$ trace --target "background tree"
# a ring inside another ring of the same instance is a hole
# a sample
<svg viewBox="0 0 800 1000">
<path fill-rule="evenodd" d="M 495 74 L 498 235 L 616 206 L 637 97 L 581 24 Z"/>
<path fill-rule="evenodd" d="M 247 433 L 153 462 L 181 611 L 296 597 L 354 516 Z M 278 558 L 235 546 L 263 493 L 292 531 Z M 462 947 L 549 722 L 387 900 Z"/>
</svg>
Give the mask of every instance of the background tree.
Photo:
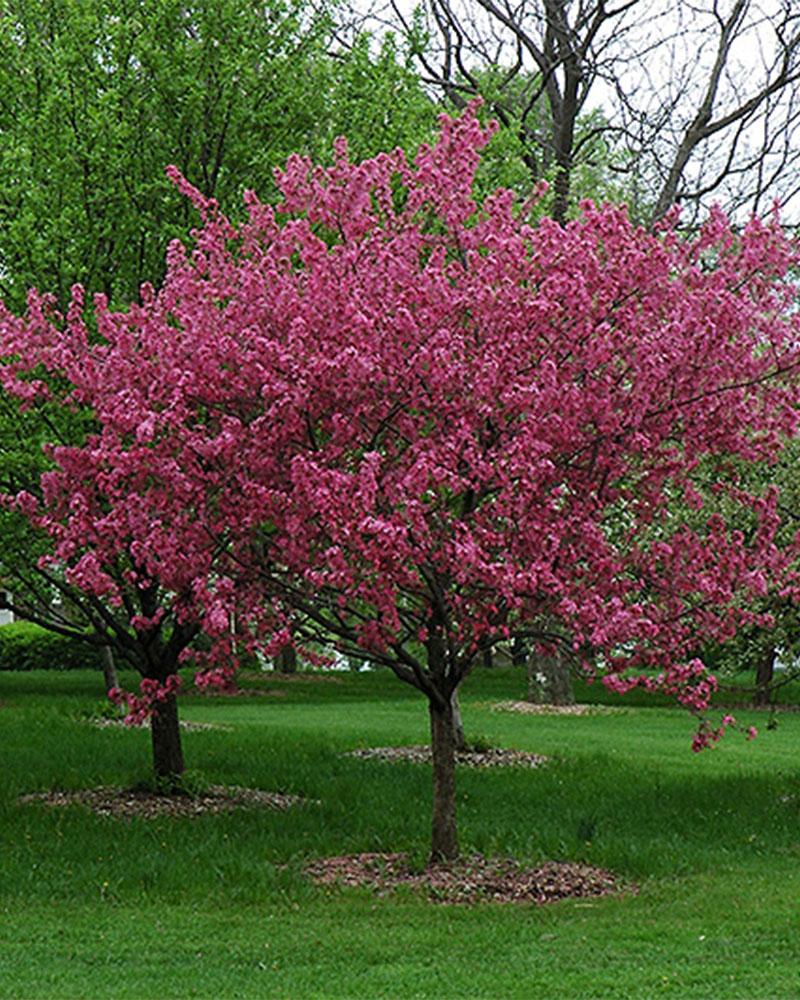
<svg viewBox="0 0 800 1000">
<path fill-rule="evenodd" d="M 533 182 L 553 175 L 551 211 L 560 222 L 580 195 L 576 181 L 580 171 L 601 169 L 619 172 L 633 213 L 647 221 L 661 218 L 676 201 L 689 207 L 684 221 L 696 221 L 702 206 L 716 200 L 729 210 L 762 211 L 774 197 L 788 202 L 800 186 L 798 127 L 800 120 L 797 83 L 800 78 L 800 14 L 792 0 L 728 0 L 700 5 L 682 1 L 668 4 L 646 0 L 524 0 L 512 3 L 507 0 L 427 0 L 410 19 L 396 0 L 390 0 L 387 21 L 400 25 L 411 40 L 425 79 L 458 107 L 473 94 L 482 94 L 500 120 L 514 123 Z"/>
<path fill-rule="evenodd" d="M 510 192 L 489 198 L 477 214 L 471 192 L 478 156 L 488 137 L 472 114 L 446 122 L 439 141 L 410 167 L 400 151 L 351 165 L 342 144 L 327 171 L 295 156 L 282 174 L 280 216 L 249 195 L 249 222 L 235 229 L 199 191 L 175 177 L 206 219 L 193 254 L 174 244 L 162 290 L 126 313 L 97 308 L 100 343 L 92 343 L 74 305 L 67 325 L 5 317 L 1 328 L 7 390 L 30 395 L 29 371 L 39 365 L 65 382 L 70 397 L 90 405 L 102 431 L 81 446 L 56 450 L 49 529 L 75 548 L 63 554 L 70 566 L 104 565 L 117 555 L 120 538 L 133 537 L 143 571 L 171 591 L 190 589 L 205 631 L 223 636 L 233 614 L 269 634 L 268 650 L 294 643 L 335 643 L 342 653 L 384 664 L 428 699 L 434 761 L 433 860 L 457 855 L 452 696 L 486 650 L 518 635 L 553 650 L 567 637 L 572 650 L 599 653 L 587 666 L 620 691 L 639 683 L 662 688 L 701 714 L 715 687 L 698 661 L 682 661 L 703 637 L 723 638 L 754 619 L 749 603 L 765 586 L 763 572 L 781 572 L 774 493 L 730 488 L 730 521 L 717 509 L 694 525 L 675 516 L 675 492 L 697 507 L 707 486 L 698 464 L 718 462 L 720 490 L 728 455 L 745 464 L 769 458 L 795 426 L 798 320 L 786 274 L 796 256 L 777 226 L 752 222 L 737 240 L 718 212 L 691 243 L 634 228 L 621 209 L 591 209 L 564 228 L 548 219 L 530 227 L 515 209 Z M 697 749 L 722 735 L 704 720 L 694 741 Z M 94 591 L 107 583 L 98 572 L 76 582 Z M 736 526 L 745 514 L 758 525 L 748 538 Z M 631 677 L 624 672 L 637 664 L 663 670 Z"/>
<path fill-rule="evenodd" d="M 79 280 L 90 294 L 100 290 L 119 304 L 136 298 L 142 282 L 159 283 L 169 239 L 188 238 L 193 212 L 164 177 L 165 166 L 173 162 L 202 191 L 232 213 L 240 212 L 244 187 L 254 188 L 268 201 L 275 193 L 273 171 L 292 151 L 319 154 L 330 149 L 334 136 L 347 131 L 360 156 L 397 145 L 413 147 L 431 134 L 435 122 L 432 105 L 389 38 L 373 53 L 366 38 L 335 56 L 331 52 L 335 22 L 331 7 L 294 0 L 191 0 L 100 0 L 92 5 L 73 0 L 3 0 L 0 27 L 0 294 L 8 305 L 21 310 L 29 287 L 46 287 L 65 305 L 71 285 Z"/>
<path fill-rule="evenodd" d="M 92 415 L 84 407 L 66 407 L 41 399 L 34 408 L 21 409 L 16 399 L 4 393 L 0 395 L 0 447 L 2 479 L 0 485 L 6 502 L 0 509 L 4 584 L 12 594 L 5 604 L 18 616 L 57 634 L 80 641 L 103 652 L 105 691 L 117 687 L 116 663 L 137 671 L 143 678 L 142 694 L 129 699 L 130 718 L 141 722 L 149 715 L 154 773 L 167 783 L 177 783 L 184 770 L 176 697 L 180 656 L 194 644 L 200 630 L 196 622 L 180 617 L 181 604 L 188 598 L 184 588 L 167 593 L 154 581 L 142 577 L 129 536 L 120 538 L 114 557 L 102 566 L 102 585 L 88 586 L 86 580 L 96 580 L 98 568 L 91 559 L 68 568 L 71 543 L 61 539 L 55 520 L 61 504 L 71 504 L 69 492 L 60 494 L 51 449 L 66 448 L 84 441 L 96 428 Z M 114 530 L 109 522 L 100 531 Z M 161 689 L 151 699 L 155 684 Z"/>
</svg>

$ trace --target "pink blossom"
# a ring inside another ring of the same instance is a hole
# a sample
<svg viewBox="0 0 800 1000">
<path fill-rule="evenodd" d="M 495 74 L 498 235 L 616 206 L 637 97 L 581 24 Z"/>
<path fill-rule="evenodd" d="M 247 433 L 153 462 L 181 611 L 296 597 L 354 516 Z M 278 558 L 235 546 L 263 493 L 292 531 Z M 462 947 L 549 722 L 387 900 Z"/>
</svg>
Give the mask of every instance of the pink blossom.
<svg viewBox="0 0 800 1000">
<path fill-rule="evenodd" d="M 171 245 L 163 286 L 122 312 L 96 301 L 97 337 L 88 335 L 79 288 L 66 317 L 56 315 L 51 298 L 32 293 L 25 318 L 0 312 L 0 349 L 8 362 L 1 367 L 3 388 L 33 406 L 48 387 L 32 388 L 31 369 L 50 374 L 59 403 L 91 406 L 99 432 L 77 445 L 53 447 L 41 505 L 17 498 L 27 517 L 56 541 L 70 580 L 96 597 L 121 604 L 125 595 L 108 568 L 132 557 L 130 587 L 156 580 L 179 621 L 195 621 L 212 636 L 212 649 L 196 656 L 215 683 L 236 659 L 238 643 L 273 651 L 283 645 L 353 649 L 389 666 L 439 704 L 472 669 L 482 649 L 516 635 L 570 648 L 620 694 L 636 686 L 666 693 L 699 717 L 709 710 L 717 683 L 692 653 L 706 640 L 724 641 L 753 619 L 752 598 L 770 587 L 800 594 L 790 551 L 779 550 L 777 497 L 723 478 L 708 485 L 708 470 L 770 461 L 797 426 L 800 315 L 794 306 L 798 247 L 774 223 L 752 220 L 739 235 L 718 211 L 694 237 L 680 238 L 667 219 L 655 235 L 634 226 L 623 207 L 583 204 L 581 215 L 564 226 L 546 218 L 531 226 L 507 191 L 476 205 L 473 182 L 481 151 L 491 137 L 471 107 L 460 119 L 443 118 L 440 139 L 409 164 L 401 150 L 353 164 L 342 142 L 330 168 L 293 155 L 276 177 L 283 201 L 276 210 L 247 195 L 248 220 L 236 228 L 172 167 L 169 176 L 204 216 L 192 249 Z M 731 722 L 701 724 L 694 749 L 712 745 Z M 128 705 L 138 714 L 159 697 L 148 689 Z"/>
</svg>

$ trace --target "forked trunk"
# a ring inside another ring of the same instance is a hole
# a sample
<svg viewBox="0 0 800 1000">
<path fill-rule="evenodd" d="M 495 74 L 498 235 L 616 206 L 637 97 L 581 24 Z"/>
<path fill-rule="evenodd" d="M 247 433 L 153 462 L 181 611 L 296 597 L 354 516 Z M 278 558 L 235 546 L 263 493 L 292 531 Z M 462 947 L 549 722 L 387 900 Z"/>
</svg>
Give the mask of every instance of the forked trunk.
<svg viewBox="0 0 800 1000">
<path fill-rule="evenodd" d="M 151 718 L 151 733 L 154 771 L 157 778 L 164 779 L 171 784 L 177 784 L 184 771 L 184 764 L 178 715 L 177 700 L 174 693 L 164 701 L 157 703 Z"/>
<path fill-rule="evenodd" d="M 776 652 L 774 648 L 770 648 L 758 661 L 756 669 L 756 685 L 754 699 L 755 706 L 767 706 L 771 700 L 771 687 L 774 676 L 774 665 L 776 657 Z"/>
<path fill-rule="evenodd" d="M 455 746 L 452 702 L 448 699 L 441 703 L 430 697 L 429 702 L 433 764 L 433 795 L 431 863 L 456 860 L 459 853 L 456 818 L 455 771 Z"/>
</svg>

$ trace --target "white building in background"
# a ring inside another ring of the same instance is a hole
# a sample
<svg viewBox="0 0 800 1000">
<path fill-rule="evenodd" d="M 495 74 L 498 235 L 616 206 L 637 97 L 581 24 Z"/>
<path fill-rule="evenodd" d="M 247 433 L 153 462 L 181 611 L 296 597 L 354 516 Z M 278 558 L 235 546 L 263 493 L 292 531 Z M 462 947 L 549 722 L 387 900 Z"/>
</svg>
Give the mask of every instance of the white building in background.
<svg viewBox="0 0 800 1000">
<path fill-rule="evenodd" d="M 4 589 L 0 589 L 0 626 L 8 624 L 15 620 L 13 612 L 6 606 L 11 599 L 11 593 Z"/>
</svg>

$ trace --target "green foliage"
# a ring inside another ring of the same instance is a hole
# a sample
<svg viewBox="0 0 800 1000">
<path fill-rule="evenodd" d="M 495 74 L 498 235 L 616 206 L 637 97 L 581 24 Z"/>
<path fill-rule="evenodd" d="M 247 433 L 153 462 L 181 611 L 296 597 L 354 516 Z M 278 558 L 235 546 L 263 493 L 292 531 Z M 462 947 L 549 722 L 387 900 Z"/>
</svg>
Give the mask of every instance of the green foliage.
<svg viewBox="0 0 800 1000">
<path fill-rule="evenodd" d="M 27 622 L 14 622 L 0 627 L 0 671 L 63 670 L 83 669 L 89 667 L 102 668 L 101 650 L 78 639 L 66 637 Z"/>
<path fill-rule="evenodd" d="M 494 743 L 486 736 L 479 734 L 471 734 L 465 745 L 466 752 L 481 753 L 485 753 L 494 749 Z"/>
<path fill-rule="evenodd" d="M 82 709 L 78 716 L 82 720 L 93 722 L 120 721 L 124 718 L 125 710 L 107 698 L 97 701 L 94 705 Z"/>
<path fill-rule="evenodd" d="M 315 145 L 306 147 L 324 161 L 330 161 L 332 140 L 339 134 L 346 135 L 352 159 L 360 159 L 401 146 L 412 159 L 420 144 L 434 139 L 437 123 L 438 109 L 425 93 L 418 76 L 408 66 L 393 35 L 386 35 L 377 50 L 368 34 L 359 37 L 351 51 L 341 59 L 331 60 L 324 126 Z"/>
<path fill-rule="evenodd" d="M 122 0 L 4 0 L 0 24 L 0 294 L 9 305 L 20 309 L 32 284 L 52 292 L 64 303 L 71 284 L 79 280 L 92 292 L 103 291 L 118 305 L 136 299 L 141 283 L 161 280 L 166 244 L 175 237 L 186 238 L 194 221 L 190 206 L 165 177 L 165 166 L 175 164 L 192 183 L 234 216 L 242 211 L 242 191 L 252 187 L 265 199 L 274 193 L 273 171 L 293 152 L 323 154 L 337 134 L 347 132 L 357 156 L 399 144 L 413 147 L 430 132 L 434 113 L 416 77 L 401 62 L 393 39 L 387 39 L 373 59 L 366 37 L 340 59 L 329 56 L 333 22 L 323 3 L 312 8 L 301 0 Z"/>
<path fill-rule="evenodd" d="M 174 162 L 208 194 L 225 199 L 267 175 L 272 164 L 270 153 L 286 133 L 313 127 L 296 94 L 275 94 L 285 78 L 294 81 L 309 70 L 300 59 L 290 76 L 288 54 L 305 41 L 298 8 L 278 1 L 267 4 L 199 1 L 188 5 L 172 0 L 100 0 L 89 5 L 75 0 L 37 0 L 26 3 L 6 1 L 0 23 L 0 91 L 7 97 L 0 107 L 0 129 L 5 139 L 0 156 L 0 260 L 4 277 L 3 298 L 19 307 L 28 286 L 35 284 L 55 292 L 62 302 L 74 280 L 124 301 L 136 296 L 140 283 L 160 277 L 166 241 L 187 232 L 190 221 L 188 205 L 166 180 L 164 167 Z"/>
</svg>

